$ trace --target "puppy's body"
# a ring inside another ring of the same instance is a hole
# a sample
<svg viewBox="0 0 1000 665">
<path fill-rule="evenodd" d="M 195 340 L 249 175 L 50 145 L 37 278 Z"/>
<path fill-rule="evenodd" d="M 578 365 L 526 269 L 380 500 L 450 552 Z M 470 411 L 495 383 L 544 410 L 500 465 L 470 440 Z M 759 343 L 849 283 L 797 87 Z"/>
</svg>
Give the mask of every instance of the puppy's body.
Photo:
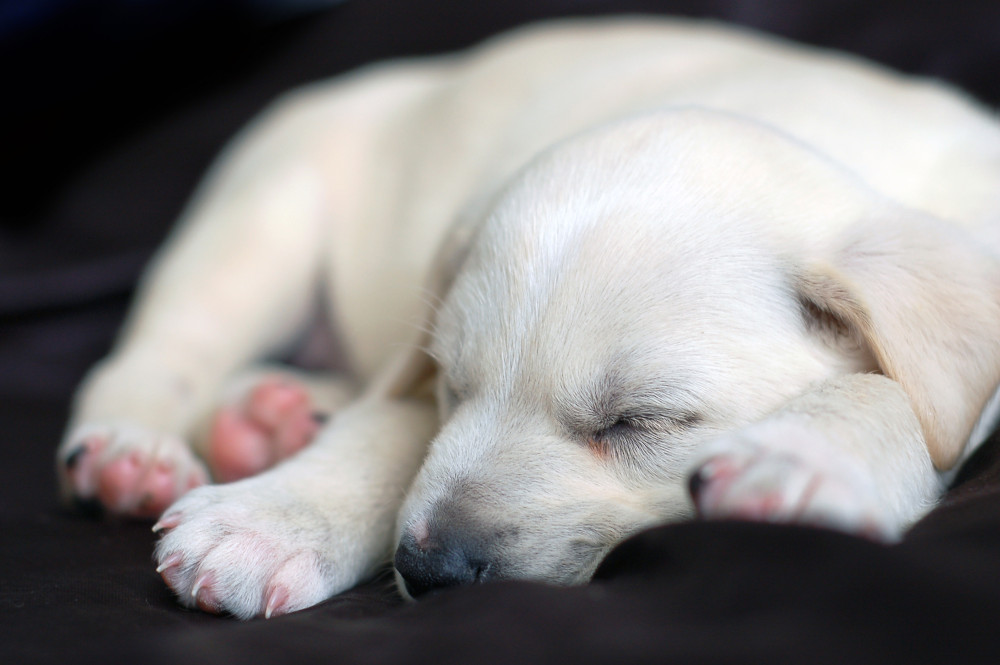
<svg viewBox="0 0 1000 665">
<path fill-rule="evenodd" d="M 321 296 L 362 396 L 346 405 L 326 383 L 311 393 L 342 409 L 309 448 L 259 476 L 190 492 L 166 512 L 158 554 L 164 578 L 188 603 L 245 616 L 302 608 L 358 582 L 398 545 L 395 562 L 409 592 L 493 578 L 522 577 L 569 583 L 586 580 L 608 548 L 643 526 L 700 513 L 825 524 L 891 538 L 932 504 L 946 476 L 983 436 L 971 431 L 1000 379 L 999 301 L 1000 129 L 987 112 L 937 84 L 905 80 L 858 62 L 700 24 L 656 21 L 551 24 L 507 36 L 460 57 L 382 66 L 294 94 L 252 127 L 219 164 L 154 268 L 116 352 L 87 380 L 61 453 L 65 492 L 128 513 L 175 498 L 207 475 L 189 442 L 220 472 L 204 424 L 234 375 L 297 337 Z M 422 346 L 437 360 L 436 404 L 417 395 L 430 367 Z M 684 489 L 694 471 L 695 504 Z"/>
</svg>

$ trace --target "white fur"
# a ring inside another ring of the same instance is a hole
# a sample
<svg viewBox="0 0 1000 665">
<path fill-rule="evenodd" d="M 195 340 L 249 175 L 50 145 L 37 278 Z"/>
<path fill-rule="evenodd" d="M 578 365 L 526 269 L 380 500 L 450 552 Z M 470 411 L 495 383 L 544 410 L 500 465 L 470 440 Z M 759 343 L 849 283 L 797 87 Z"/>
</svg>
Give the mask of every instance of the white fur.
<svg viewBox="0 0 1000 665">
<path fill-rule="evenodd" d="M 328 300 L 355 378 L 365 389 L 302 454 L 253 479 L 194 490 L 167 511 L 157 555 L 169 582 L 187 605 L 200 581 L 213 584 L 210 608 L 245 616 L 302 608 L 356 584 L 390 556 L 395 538 L 425 543 L 467 523 L 489 531 L 501 576 L 573 583 L 585 581 L 610 547 L 642 527 L 701 514 L 820 524 L 891 539 L 932 505 L 1000 377 L 1000 267 L 1000 128 L 989 114 L 942 84 L 902 78 L 867 64 L 711 25 L 654 20 L 555 23 L 523 30 L 456 57 L 379 66 L 289 95 L 244 133 L 215 168 L 151 270 L 119 345 L 83 386 L 61 456 L 72 451 L 88 428 L 126 422 L 147 432 L 189 439 L 229 378 L 295 337 L 318 294 Z M 707 482 L 695 506 L 684 487 L 693 471 Z M 438 420 L 419 388 L 434 371 Z M 66 494 L 87 494 L 65 481 Z"/>
</svg>

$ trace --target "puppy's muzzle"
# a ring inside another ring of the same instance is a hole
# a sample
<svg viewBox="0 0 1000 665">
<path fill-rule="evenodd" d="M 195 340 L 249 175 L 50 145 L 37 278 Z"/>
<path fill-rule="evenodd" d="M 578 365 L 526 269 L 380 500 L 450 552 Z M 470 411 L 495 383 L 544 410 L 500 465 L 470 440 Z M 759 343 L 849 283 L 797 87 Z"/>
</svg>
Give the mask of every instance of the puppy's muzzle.
<svg viewBox="0 0 1000 665">
<path fill-rule="evenodd" d="M 442 534 L 429 534 L 419 540 L 410 531 L 404 534 L 397 548 L 394 559 L 394 567 L 403 580 L 407 591 L 414 598 L 448 588 L 482 583 L 497 578 L 499 566 L 495 554 L 496 549 L 491 539 L 460 529 L 454 529 Z"/>
</svg>

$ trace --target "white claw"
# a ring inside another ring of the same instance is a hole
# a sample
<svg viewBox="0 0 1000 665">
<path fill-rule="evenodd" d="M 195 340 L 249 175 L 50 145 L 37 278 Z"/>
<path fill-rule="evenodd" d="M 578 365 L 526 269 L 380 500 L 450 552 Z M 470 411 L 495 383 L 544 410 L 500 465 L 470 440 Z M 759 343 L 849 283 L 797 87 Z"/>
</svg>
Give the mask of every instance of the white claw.
<svg viewBox="0 0 1000 665">
<path fill-rule="evenodd" d="M 280 605 L 287 601 L 287 593 L 282 587 L 275 587 L 270 592 L 264 613 L 265 619 L 270 619 Z"/>
<path fill-rule="evenodd" d="M 153 533 L 159 533 L 161 530 L 174 528 L 180 524 L 181 518 L 181 513 L 177 513 L 167 516 L 162 516 L 152 527 Z"/>
<path fill-rule="evenodd" d="M 156 572 L 160 573 L 172 567 L 179 565 L 182 559 L 182 555 L 176 552 L 171 554 L 156 568 Z"/>
<path fill-rule="evenodd" d="M 197 578 L 194 585 L 191 590 L 190 594 L 193 599 L 197 600 L 197 596 L 198 592 L 201 588 L 205 586 L 208 580 L 208 573 L 202 575 Z"/>
</svg>

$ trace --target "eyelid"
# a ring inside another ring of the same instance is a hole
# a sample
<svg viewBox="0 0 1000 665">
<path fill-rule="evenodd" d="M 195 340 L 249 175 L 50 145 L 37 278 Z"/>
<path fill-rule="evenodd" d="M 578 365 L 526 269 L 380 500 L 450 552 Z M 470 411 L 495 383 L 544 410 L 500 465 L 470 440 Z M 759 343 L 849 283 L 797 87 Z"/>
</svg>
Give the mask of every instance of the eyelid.
<svg viewBox="0 0 1000 665">
<path fill-rule="evenodd" d="M 607 418 L 604 425 L 595 431 L 585 436 L 588 448 L 600 458 L 626 461 L 639 453 L 643 446 L 651 444 L 651 437 L 670 435 L 677 435 L 696 425 L 702 419 L 698 414 L 691 412 L 657 412 L 642 410 L 622 413 L 616 416 Z"/>
<path fill-rule="evenodd" d="M 660 412 L 648 411 L 625 411 L 608 420 L 608 424 L 600 428 L 596 433 L 598 435 L 610 433 L 610 430 L 620 427 L 624 427 L 647 432 L 653 432 L 666 430 L 675 431 L 684 431 L 696 425 L 701 421 L 701 417 L 696 413 L 683 411 Z"/>
</svg>

